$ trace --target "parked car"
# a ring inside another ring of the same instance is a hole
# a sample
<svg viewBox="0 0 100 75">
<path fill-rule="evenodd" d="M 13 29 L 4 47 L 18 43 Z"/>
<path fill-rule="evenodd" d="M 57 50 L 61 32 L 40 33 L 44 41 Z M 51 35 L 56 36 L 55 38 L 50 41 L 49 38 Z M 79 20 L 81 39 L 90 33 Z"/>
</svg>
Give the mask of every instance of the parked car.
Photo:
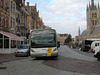
<svg viewBox="0 0 100 75">
<path fill-rule="evenodd" d="M 15 52 L 15 56 L 29 56 L 30 54 L 30 49 L 29 45 L 22 45 L 21 47 L 20 45 L 20 49 L 19 47 Z"/>
</svg>

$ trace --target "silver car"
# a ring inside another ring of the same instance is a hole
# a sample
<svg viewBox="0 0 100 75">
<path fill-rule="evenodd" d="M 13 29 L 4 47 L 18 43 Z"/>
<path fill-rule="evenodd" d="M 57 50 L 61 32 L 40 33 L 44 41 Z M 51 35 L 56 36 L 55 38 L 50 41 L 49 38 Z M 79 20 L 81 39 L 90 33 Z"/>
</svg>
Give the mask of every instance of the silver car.
<svg viewBox="0 0 100 75">
<path fill-rule="evenodd" d="M 21 47 L 19 48 L 15 51 L 15 55 L 16 57 L 19 56 L 29 56 L 30 54 L 30 49 L 29 45 L 21 45 L 23 46 L 19 46 Z"/>
</svg>

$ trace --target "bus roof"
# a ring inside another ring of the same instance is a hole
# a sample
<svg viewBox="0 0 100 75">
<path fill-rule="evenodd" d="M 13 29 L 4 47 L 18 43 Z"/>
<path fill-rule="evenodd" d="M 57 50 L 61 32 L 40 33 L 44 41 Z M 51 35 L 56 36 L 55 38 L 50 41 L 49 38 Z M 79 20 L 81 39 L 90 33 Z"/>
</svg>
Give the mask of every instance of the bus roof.
<svg viewBox="0 0 100 75">
<path fill-rule="evenodd" d="M 40 29 L 36 30 L 32 30 L 31 33 L 34 32 L 34 34 L 38 34 L 49 33 L 56 33 L 56 30 L 54 29 Z"/>
</svg>

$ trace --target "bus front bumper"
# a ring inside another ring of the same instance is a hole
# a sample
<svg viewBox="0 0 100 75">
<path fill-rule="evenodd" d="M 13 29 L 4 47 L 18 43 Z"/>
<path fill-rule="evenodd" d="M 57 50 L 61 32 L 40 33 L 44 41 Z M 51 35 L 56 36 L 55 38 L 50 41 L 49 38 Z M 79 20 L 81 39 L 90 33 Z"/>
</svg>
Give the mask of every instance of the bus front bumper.
<svg viewBox="0 0 100 75">
<path fill-rule="evenodd" d="M 51 56 L 47 56 L 47 53 L 35 53 L 31 54 L 31 56 L 32 58 L 37 57 L 57 57 L 58 55 L 58 53 L 56 51 L 55 53 L 51 53 Z"/>
</svg>

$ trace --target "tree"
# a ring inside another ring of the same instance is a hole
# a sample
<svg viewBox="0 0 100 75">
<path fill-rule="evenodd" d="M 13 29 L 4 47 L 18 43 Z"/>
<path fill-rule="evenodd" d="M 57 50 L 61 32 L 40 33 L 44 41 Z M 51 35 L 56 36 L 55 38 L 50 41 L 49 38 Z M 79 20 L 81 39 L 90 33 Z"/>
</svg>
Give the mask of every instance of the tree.
<svg viewBox="0 0 100 75">
<path fill-rule="evenodd" d="M 67 38 L 65 39 L 65 43 L 68 43 L 72 41 L 72 36 L 69 34 Z"/>
</svg>

